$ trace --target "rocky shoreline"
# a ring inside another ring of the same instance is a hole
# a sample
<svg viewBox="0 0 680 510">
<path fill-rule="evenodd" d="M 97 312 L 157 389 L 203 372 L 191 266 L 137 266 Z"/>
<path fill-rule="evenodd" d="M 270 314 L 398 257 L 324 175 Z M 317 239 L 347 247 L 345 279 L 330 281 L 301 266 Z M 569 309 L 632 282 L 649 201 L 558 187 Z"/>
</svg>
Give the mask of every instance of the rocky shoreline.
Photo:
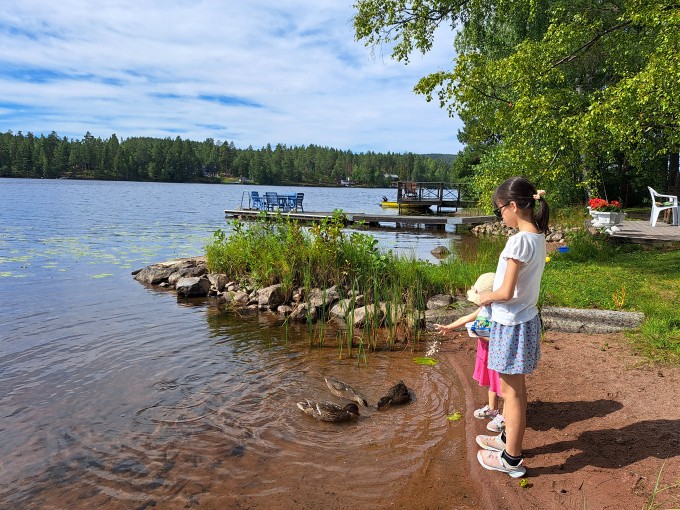
<svg viewBox="0 0 680 510">
<path fill-rule="evenodd" d="M 339 289 L 334 286 L 326 289 L 314 288 L 307 290 L 301 287 L 285 294 L 280 284 L 257 288 L 232 281 L 225 274 L 210 273 L 204 257 L 192 257 L 153 264 L 133 272 L 134 279 L 143 284 L 175 292 L 178 299 L 209 297 L 216 300 L 222 306 L 259 312 L 266 311 L 277 314 L 283 319 L 302 322 L 324 320 L 339 320 L 349 327 L 362 328 L 369 322 L 373 325 L 383 326 L 390 315 L 390 324 L 401 326 L 403 331 L 417 329 L 433 329 L 435 323 L 448 323 L 472 311 L 473 307 L 463 296 L 437 295 L 429 298 L 425 310 L 411 310 L 405 304 L 365 303 L 363 295 L 353 295 L 351 290 Z M 601 310 L 542 307 L 541 314 L 545 329 L 564 332 L 597 334 L 608 333 L 639 327 L 644 317 L 642 313 Z M 407 340 L 409 335 L 405 334 L 403 340 Z"/>
</svg>

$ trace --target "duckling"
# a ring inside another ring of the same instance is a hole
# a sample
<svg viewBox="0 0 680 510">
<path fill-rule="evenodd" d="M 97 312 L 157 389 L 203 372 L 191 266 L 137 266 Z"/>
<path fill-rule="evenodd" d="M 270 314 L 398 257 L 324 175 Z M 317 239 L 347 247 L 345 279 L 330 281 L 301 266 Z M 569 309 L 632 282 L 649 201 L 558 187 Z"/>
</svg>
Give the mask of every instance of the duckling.
<svg viewBox="0 0 680 510">
<path fill-rule="evenodd" d="M 389 389 L 387 395 L 383 397 L 378 401 L 377 406 L 379 410 L 391 405 L 402 405 L 410 402 L 411 398 L 409 391 L 403 381 L 399 381 L 398 383 Z"/>
<path fill-rule="evenodd" d="M 365 397 L 347 384 L 331 377 L 324 377 L 325 381 L 332 394 L 338 397 L 354 401 L 364 407 L 368 407 L 368 403 Z"/>
<path fill-rule="evenodd" d="M 329 422 L 344 422 L 359 417 L 359 407 L 354 403 L 349 403 L 343 407 L 341 407 L 331 402 L 324 401 L 320 402 L 309 400 L 297 403 L 298 408 L 307 414 L 319 420 Z"/>
</svg>

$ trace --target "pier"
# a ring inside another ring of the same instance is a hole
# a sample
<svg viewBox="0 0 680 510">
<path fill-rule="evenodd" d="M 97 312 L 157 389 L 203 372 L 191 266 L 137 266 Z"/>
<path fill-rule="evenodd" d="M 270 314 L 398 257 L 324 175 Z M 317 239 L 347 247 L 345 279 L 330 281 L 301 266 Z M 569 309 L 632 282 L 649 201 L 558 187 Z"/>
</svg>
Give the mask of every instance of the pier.
<svg viewBox="0 0 680 510">
<path fill-rule="evenodd" d="M 442 208 L 447 208 L 458 209 L 472 206 L 477 203 L 469 194 L 468 185 L 459 183 L 429 182 L 407 181 L 397 181 L 397 202 L 400 214 L 402 209 L 417 207 L 427 208 L 435 206 L 436 210 L 436 214 L 441 214 Z"/>
<path fill-rule="evenodd" d="M 393 224 L 398 228 L 403 226 L 433 228 L 445 229 L 447 225 L 474 225 L 492 221 L 496 218 L 492 215 L 470 216 L 465 215 L 451 216 L 419 215 L 386 215 L 343 212 L 347 224 L 352 225 L 363 224 L 373 227 L 387 226 L 385 224 Z M 333 212 L 277 212 L 242 209 L 225 209 L 225 217 L 249 219 L 255 219 L 262 216 L 272 218 L 278 215 L 302 222 L 317 222 L 333 217 Z"/>
</svg>

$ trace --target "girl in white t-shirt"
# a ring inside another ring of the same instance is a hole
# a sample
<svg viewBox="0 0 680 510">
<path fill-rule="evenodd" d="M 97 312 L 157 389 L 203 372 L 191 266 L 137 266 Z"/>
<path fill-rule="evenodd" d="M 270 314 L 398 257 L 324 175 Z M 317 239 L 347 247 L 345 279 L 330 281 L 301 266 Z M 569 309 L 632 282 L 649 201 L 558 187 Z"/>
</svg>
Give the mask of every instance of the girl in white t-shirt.
<svg viewBox="0 0 680 510">
<path fill-rule="evenodd" d="M 484 449 L 478 452 L 478 460 L 484 468 L 508 473 L 512 478 L 525 475 L 521 450 L 526 424 L 527 396 L 524 375 L 533 372 L 540 357 L 541 324 L 537 307 L 541 279 L 545 265 L 546 251 L 545 232 L 548 228 L 549 208 L 543 197 L 545 191 L 536 189 L 532 183 L 521 177 L 514 177 L 502 183 L 493 194 L 496 217 L 508 226 L 519 229 L 518 233 L 510 237 L 499 258 L 492 292 L 480 294 L 480 304 L 491 305 L 491 326 L 489 348 L 488 368 L 499 372 L 502 393 L 504 398 L 505 430 L 496 436 L 479 435 L 476 442 Z"/>
</svg>

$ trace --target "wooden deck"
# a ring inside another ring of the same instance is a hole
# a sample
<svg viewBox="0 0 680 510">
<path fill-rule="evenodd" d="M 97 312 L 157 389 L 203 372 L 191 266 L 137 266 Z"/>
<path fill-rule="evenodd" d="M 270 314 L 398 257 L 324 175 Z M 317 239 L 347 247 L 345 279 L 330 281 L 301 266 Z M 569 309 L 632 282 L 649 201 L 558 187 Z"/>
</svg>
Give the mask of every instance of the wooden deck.
<svg viewBox="0 0 680 510">
<path fill-rule="evenodd" d="M 359 213 L 343 212 L 349 224 L 363 223 L 372 226 L 383 226 L 387 224 L 394 224 L 397 228 L 405 225 L 444 228 L 448 225 L 473 225 L 493 221 L 494 216 L 446 216 L 424 215 L 382 215 Z M 225 217 L 249 218 L 253 219 L 263 214 L 270 218 L 279 215 L 304 222 L 316 222 L 332 217 L 333 212 L 265 212 L 257 210 L 240 209 L 228 210 L 224 210 Z"/>
<path fill-rule="evenodd" d="M 615 239 L 624 240 L 631 242 L 642 243 L 676 242 L 680 242 L 680 226 L 674 226 L 663 222 L 659 222 L 653 227 L 650 225 L 648 220 L 625 220 L 620 224 L 621 230 L 612 234 L 611 237 Z"/>
</svg>

